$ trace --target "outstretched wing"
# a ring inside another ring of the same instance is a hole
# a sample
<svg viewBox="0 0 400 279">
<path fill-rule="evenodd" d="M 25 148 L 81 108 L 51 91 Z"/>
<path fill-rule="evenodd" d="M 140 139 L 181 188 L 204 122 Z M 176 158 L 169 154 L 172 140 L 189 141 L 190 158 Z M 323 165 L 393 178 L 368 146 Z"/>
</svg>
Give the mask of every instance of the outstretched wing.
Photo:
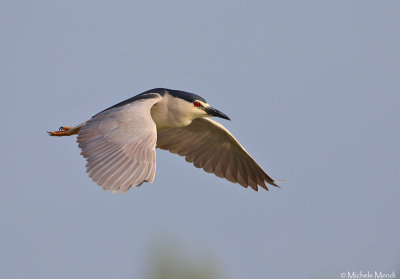
<svg viewBox="0 0 400 279">
<path fill-rule="evenodd" d="M 257 184 L 268 191 L 265 182 L 277 186 L 272 178 L 266 174 L 263 170 L 225 127 L 219 123 L 209 118 L 199 118 L 192 121 L 191 125 L 181 128 L 167 129 L 158 131 L 157 147 L 185 157 L 186 161 L 193 162 L 194 166 L 199 168 L 203 168 L 206 172 L 213 173 L 222 178 L 225 178 L 234 183 L 238 183 L 246 188 L 249 186 L 256 191 L 258 190 Z"/>
<path fill-rule="evenodd" d="M 87 160 L 86 168 L 91 179 L 104 189 L 113 192 L 120 190 L 123 193 L 129 190 L 129 188 L 139 186 L 144 182 L 153 182 L 156 168 L 156 159 L 155 148 L 157 137 L 156 126 L 150 114 L 150 109 L 155 103 L 159 101 L 159 97 L 147 99 L 140 99 L 124 105 L 110 108 L 96 115 L 84 124 L 78 134 L 77 141 L 81 149 L 81 153 Z"/>
</svg>

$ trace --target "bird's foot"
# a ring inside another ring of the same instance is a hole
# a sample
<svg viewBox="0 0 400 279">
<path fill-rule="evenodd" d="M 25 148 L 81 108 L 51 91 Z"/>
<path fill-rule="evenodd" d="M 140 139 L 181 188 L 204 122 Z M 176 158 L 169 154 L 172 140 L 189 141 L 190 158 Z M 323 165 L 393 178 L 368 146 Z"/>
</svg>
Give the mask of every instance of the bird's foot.
<svg viewBox="0 0 400 279">
<path fill-rule="evenodd" d="M 73 127 L 62 127 L 64 126 L 60 127 L 58 131 L 48 131 L 48 134 L 51 136 L 66 136 L 70 135 L 66 133 Z"/>
</svg>

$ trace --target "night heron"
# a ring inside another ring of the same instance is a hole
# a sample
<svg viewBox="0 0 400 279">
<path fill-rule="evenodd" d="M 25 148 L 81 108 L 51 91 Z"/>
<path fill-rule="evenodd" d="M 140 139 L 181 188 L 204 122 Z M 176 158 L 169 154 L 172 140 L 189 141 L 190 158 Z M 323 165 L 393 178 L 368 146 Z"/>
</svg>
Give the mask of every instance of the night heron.
<svg viewBox="0 0 400 279">
<path fill-rule="evenodd" d="M 224 126 L 208 117 L 218 117 L 229 120 L 228 116 L 208 104 L 205 99 L 195 94 L 182 91 L 160 88 L 156 88 L 145 92 L 119 103 L 95 115 L 89 120 L 75 127 L 60 127 L 59 131 L 49 132 L 50 136 L 68 136 L 76 134 L 81 153 L 87 160 L 86 168 L 91 179 L 104 189 L 112 192 L 119 191 L 125 193 L 132 187 L 140 186 L 144 182 L 153 182 L 156 169 L 156 147 L 185 157 L 186 161 L 191 162 L 197 167 L 245 187 L 249 186 L 257 192 L 259 186 L 267 190 L 265 182 L 277 187 L 276 182 L 263 170 Z"/>
</svg>

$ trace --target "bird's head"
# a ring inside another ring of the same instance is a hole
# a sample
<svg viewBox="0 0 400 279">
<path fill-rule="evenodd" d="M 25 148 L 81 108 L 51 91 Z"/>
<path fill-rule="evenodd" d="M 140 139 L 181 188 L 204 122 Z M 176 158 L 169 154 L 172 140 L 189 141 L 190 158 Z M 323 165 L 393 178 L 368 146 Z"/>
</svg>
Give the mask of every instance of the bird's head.
<svg viewBox="0 0 400 279">
<path fill-rule="evenodd" d="M 189 118 L 193 119 L 203 117 L 217 117 L 229 120 L 231 119 L 225 114 L 209 105 L 205 99 L 195 94 L 187 92 L 175 90 L 172 90 L 168 93 L 177 99 L 174 100 L 180 100 L 175 102 L 176 106 L 175 111 L 179 111 L 180 113 L 184 114 Z"/>
<path fill-rule="evenodd" d="M 194 115 L 201 117 L 218 117 L 229 120 L 231 119 L 225 114 L 211 106 L 206 102 L 202 102 L 201 100 L 194 100 L 192 103 L 193 107 L 192 109 L 194 113 Z"/>
</svg>

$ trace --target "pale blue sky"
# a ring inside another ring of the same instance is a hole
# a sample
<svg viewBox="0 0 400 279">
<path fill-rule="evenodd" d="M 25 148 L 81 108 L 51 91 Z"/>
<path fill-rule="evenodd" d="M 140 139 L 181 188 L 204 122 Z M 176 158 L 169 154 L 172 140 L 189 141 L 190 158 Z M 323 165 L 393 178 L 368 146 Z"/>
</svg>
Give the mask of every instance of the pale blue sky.
<svg viewBox="0 0 400 279">
<path fill-rule="evenodd" d="M 0 6 L 0 78 L 2 133 L 0 217 L 0 278 L 143 278 L 155 243 L 173 241 L 189 255 L 204 255 L 216 264 L 224 278 L 339 278 L 340 273 L 349 270 L 375 270 L 391 272 L 399 270 L 400 192 L 400 112 L 400 32 L 400 5 L 398 1 L 221 1 L 53 1 L 1 1 Z M 189 91 L 201 95 L 211 104 L 231 117 L 231 122 L 221 120 L 273 178 L 288 180 L 281 189 L 255 192 L 196 169 L 182 158 L 164 151 L 157 151 L 158 168 L 155 181 L 123 195 L 104 192 L 88 178 L 74 138 L 49 138 L 44 131 L 64 125 L 77 125 L 107 107 L 155 86 Z"/>
</svg>

